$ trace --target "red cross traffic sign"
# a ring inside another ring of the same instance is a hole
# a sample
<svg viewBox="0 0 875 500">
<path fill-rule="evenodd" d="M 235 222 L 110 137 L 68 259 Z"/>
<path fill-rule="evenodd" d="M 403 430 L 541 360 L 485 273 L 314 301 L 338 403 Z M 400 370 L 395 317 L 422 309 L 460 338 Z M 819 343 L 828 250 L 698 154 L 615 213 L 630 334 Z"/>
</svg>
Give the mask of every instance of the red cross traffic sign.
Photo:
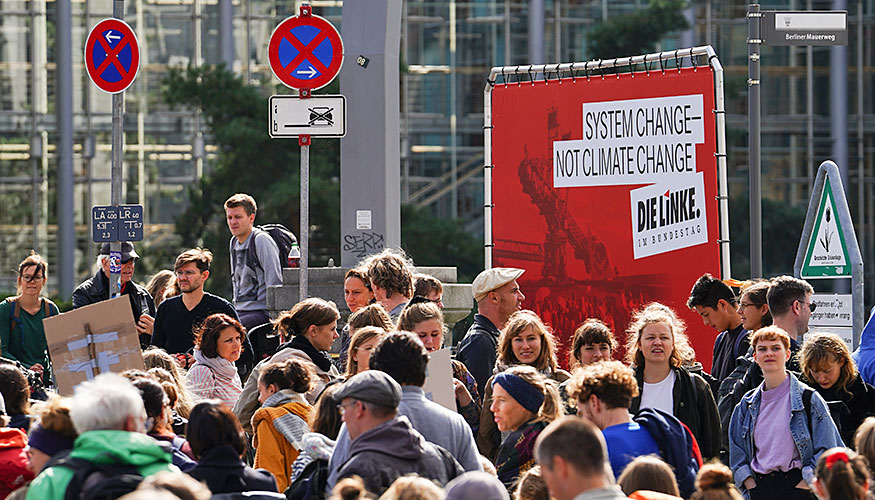
<svg viewBox="0 0 875 500">
<path fill-rule="evenodd" d="M 121 92 L 128 88 L 137 76 L 140 57 L 139 46 L 135 33 L 129 25 L 120 19 L 110 18 L 99 22 L 90 32 L 85 45 L 85 63 L 88 74 L 92 81 L 103 91 L 114 94 Z"/>
<path fill-rule="evenodd" d="M 310 14 L 309 9 L 301 8 L 302 15 L 289 17 L 277 25 L 270 38 L 268 49 L 269 62 L 274 75 L 284 84 L 290 88 L 315 90 L 323 87 L 332 81 L 339 71 L 343 60 L 343 47 L 341 38 L 335 27 L 324 18 Z"/>
</svg>

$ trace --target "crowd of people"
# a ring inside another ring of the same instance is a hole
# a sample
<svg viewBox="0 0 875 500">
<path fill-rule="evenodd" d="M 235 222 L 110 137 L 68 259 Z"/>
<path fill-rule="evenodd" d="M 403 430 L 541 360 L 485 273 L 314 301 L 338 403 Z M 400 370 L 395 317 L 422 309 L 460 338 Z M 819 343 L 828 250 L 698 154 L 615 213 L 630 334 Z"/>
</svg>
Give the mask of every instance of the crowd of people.
<svg viewBox="0 0 875 500">
<path fill-rule="evenodd" d="M 429 372 L 430 354 L 442 349 L 449 334 L 442 311 L 443 285 L 434 277 L 418 274 L 401 251 L 389 249 L 367 257 L 344 276 L 344 298 L 351 312 L 338 333 L 341 314 L 334 302 L 308 297 L 270 321 L 266 307 L 266 288 L 275 283 L 281 264 L 277 242 L 254 223 L 257 207 L 251 197 L 237 193 L 224 204 L 231 237 L 233 300 L 229 301 L 204 291 L 213 258 L 208 250 L 197 248 L 180 253 L 173 274 L 158 273 L 146 288 L 131 281 L 137 254 L 131 242 L 122 244 L 120 293 L 129 297 L 146 368 L 101 374 L 76 386 L 73 396 L 58 396 L 42 320 L 60 312 L 42 293 L 49 265 L 36 253 L 23 260 L 18 270 L 18 294 L 0 303 L 0 318 L 9 318 L 9 327 L 0 329 L 0 499 L 108 498 L 471 499 L 579 500 L 621 498 L 654 499 L 868 498 L 875 455 L 875 391 L 856 367 L 863 352 L 852 354 L 843 340 L 832 333 L 809 333 L 813 288 L 803 280 L 787 276 L 744 283 L 738 292 L 707 273 L 693 284 L 687 305 L 717 332 L 707 372 L 687 338 L 685 324 L 673 309 L 655 301 L 633 312 L 625 336 L 625 360 L 617 360 L 618 337 L 600 318 L 589 318 L 571 332 L 568 352 L 563 352 L 551 325 L 534 311 L 523 309 L 522 268 L 491 268 L 480 273 L 471 285 L 477 312 L 446 373 Z M 109 298 L 110 256 L 104 246 L 98 272 L 74 291 L 75 308 Z M 424 388 L 430 376 L 451 380 L 456 405 L 438 405 Z M 329 353 L 336 340 L 342 346 L 339 355 Z"/>
</svg>

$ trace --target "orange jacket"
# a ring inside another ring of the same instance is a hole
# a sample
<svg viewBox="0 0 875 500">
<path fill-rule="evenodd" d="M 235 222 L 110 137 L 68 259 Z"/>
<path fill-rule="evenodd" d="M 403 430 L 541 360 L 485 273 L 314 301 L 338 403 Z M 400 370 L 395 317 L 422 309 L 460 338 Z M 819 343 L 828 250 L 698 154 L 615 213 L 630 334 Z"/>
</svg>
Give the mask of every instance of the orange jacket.
<svg viewBox="0 0 875 500">
<path fill-rule="evenodd" d="M 282 492 L 288 487 L 293 465 L 298 456 L 300 441 L 290 442 L 283 430 L 287 432 L 291 427 L 308 432 L 307 423 L 309 415 L 312 408 L 309 404 L 300 402 L 288 402 L 277 407 L 264 407 L 256 411 L 252 419 L 252 427 L 256 431 L 252 442 L 256 450 L 254 468 L 263 468 L 273 473 L 277 481 L 278 491 Z"/>
</svg>

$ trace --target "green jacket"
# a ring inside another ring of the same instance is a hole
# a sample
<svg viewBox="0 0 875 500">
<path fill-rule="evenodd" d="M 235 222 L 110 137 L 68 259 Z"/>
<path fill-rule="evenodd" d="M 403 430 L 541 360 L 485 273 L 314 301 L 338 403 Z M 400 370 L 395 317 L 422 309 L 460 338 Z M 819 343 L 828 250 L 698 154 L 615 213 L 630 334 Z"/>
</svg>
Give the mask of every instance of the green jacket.
<svg viewBox="0 0 875 500">
<path fill-rule="evenodd" d="M 145 434 L 122 431 L 106 431 L 100 430 L 86 432 L 76 438 L 70 457 L 82 458 L 97 463 L 110 463 L 136 466 L 144 477 L 164 470 L 179 471 L 171 462 L 171 454 L 159 446 L 157 441 Z M 63 500 L 68 485 L 74 474 L 72 469 L 58 466 L 45 468 L 31 483 L 27 492 L 26 500 Z"/>
<path fill-rule="evenodd" d="M 45 317 L 45 307 L 41 307 L 36 314 L 32 315 L 23 309 L 20 309 L 19 322 L 15 322 L 12 318 L 14 310 L 9 297 L 0 303 L 0 347 L 4 357 L 18 361 L 28 368 L 37 363 L 42 364 L 45 369 L 43 381 L 47 383 L 51 382 L 51 366 L 46 337 L 43 327 L 43 321 Z M 59 314 L 59 310 L 53 303 L 49 302 L 50 314 L 52 316 Z"/>
</svg>

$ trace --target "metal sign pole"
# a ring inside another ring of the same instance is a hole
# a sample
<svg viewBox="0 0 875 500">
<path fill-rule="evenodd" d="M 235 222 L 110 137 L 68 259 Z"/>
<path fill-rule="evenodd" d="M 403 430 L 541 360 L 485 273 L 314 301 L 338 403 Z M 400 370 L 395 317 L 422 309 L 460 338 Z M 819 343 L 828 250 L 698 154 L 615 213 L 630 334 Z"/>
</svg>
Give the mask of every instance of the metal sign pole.
<svg viewBox="0 0 875 500">
<path fill-rule="evenodd" d="M 302 134 L 298 140 L 301 151 L 300 156 L 300 236 L 299 235 L 301 256 L 299 270 L 299 300 L 304 301 L 308 296 L 308 292 L 309 220 L 309 156 L 311 140 L 310 135 Z M 310 89 L 301 89 L 299 95 L 299 99 L 308 99 L 312 96 Z"/>
<path fill-rule="evenodd" d="M 748 21 L 748 46 L 749 60 L 748 64 L 749 74 L 748 84 L 749 88 L 748 102 L 749 106 L 749 194 L 750 216 L 750 277 L 755 278 L 763 276 L 762 259 L 762 225 L 761 186 L 761 136 L 760 132 L 761 110 L 760 64 L 761 26 L 761 19 L 760 4 L 750 4 L 747 15 Z"/>
<path fill-rule="evenodd" d="M 122 203 L 122 174 L 123 152 L 123 120 L 124 92 L 119 92 L 112 95 L 112 129 L 111 202 L 112 206 L 117 207 Z M 111 241 L 110 246 L 110 274 L 109 278 L 110 292 L 109 298 L 114 298 L 120 296 L 121 246 L 121 241 Z M 124 16 L 124 0 L 113 0 L 113 17 L 121 20 Z"/>
</svg>

